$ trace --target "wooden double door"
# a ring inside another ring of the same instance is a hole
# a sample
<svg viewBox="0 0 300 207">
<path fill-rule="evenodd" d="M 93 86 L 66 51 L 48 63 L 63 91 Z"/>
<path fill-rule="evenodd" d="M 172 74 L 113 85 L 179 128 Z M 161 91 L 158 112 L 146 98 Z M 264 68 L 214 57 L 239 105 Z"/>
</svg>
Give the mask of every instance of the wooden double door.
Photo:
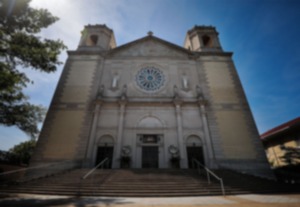
<svg viewBox="0 0 300 207">
<path fill-rule="evenodd" d="M 199 161 L 202 165 L 205 165 L 204 159 L 203 148 L 202 146 L 190 146 L 188 147 L 187 148 L 188 165 L 189 168 L 193 168 L 193 159 L 195 159 Z"/>
<path fill-rule="evenodd" d="M 158 168 L 159 166 L 159 153 L 158 146 L 143 146 L 142 149 L 142 168 Z"/>
<path fill-rule="evenodd" d="M 104 168 L 109 168 L 109 170 L 112 166 L 113 152 L 113 147 L 111 146 L 99 146 L 97 149 L 97 154 L 95 166 L 105 159 L 105 158 L 109 158 L 109 161 L 105 163 Z"/>
</svg>

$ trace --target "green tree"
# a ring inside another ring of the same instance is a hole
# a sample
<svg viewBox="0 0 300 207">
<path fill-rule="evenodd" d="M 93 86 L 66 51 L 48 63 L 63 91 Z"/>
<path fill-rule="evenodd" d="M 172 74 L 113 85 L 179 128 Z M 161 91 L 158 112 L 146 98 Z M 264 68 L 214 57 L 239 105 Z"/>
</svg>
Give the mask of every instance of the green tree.
<svg viewBox="0 0 300 207">
<path fill-rule="evenodd" d="M 31 8 L 29 4 L 31 0 L 0 0 L 0 124 L 7 126 L 16 126 L 33 138 L 38 134 L 38 123 L 42 121 L 46 110 L 41 106 L 34 105 L 29 102 L 29 98 L 23 93 L 23 89 L 29 84 L 33 83 L 27 75 L 19 69 L 33 69 L 48 73 L 56 71 L 57 65 L 61 64 L 58 58 L 60 52 L 67 48 L 61 40 L 56 40 L 44 39 L 38 36 L 41 30 L 56 22 L 58 18 L 53 16 L 47 10 Z"/>
<path fill-rule="evenodd" d="M 29 140 L 16 145 L 12 148 L 9 151 L 9 160 L 11 164 L 26 164 L 28 165 L 36 145 L 36 141 L 34 140 Z"/>
</svg>

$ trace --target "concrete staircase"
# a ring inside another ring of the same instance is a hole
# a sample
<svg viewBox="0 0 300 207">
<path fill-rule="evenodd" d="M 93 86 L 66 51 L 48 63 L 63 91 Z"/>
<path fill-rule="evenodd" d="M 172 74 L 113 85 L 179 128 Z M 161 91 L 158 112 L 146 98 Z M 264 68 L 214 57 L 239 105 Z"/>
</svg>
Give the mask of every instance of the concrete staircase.
<svg viewBox="0 0 300 207">
<path fill-rule="evenodd" d="M 0 186 L 0 193 L 24 193 L 61 195 L 82 196 L 103 196 L 126 197 L 161 197 L 184 196 L 222 195 L 219 182 L 213 182 L 209 184 L 204 176 L 201 177 L 195 170 L 169 169 L 155 169 L 151 170 L 147 169 L 114 170 L 98 170 L 85 180 L 80 179 L 84 174 L 88 172 L 88 169 L 80 169 L 65 173 L 16 185 Z M 293 192 L 299 190 L 299 186 L 289 185 L 285 185 L 265 180 L 224 170 L 220 170 L 215 172 L 222 177 L 225 184 L 226 194 L 259 193 L 275 193 L 281 190 L 284 192 Z"/>
</svg>

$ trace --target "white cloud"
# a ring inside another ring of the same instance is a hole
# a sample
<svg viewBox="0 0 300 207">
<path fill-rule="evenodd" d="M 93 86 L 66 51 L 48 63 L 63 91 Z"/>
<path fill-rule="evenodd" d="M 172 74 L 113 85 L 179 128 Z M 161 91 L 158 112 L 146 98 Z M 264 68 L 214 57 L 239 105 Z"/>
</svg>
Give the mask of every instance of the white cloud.
<svg viewBox="0 0 300 207">
<path fill-rule="evenodd" d="M 153 1 L 140 1 L 130 0 L 126 1 L 118 0 L 113 1 L 101 0 L 31 0 L 31 6 L 35 8 L 42 8 L 46 9 L 55 16 L 59 17 L 59 20 L 47 28 L 42 30 L 39 36 L 50 39 L 61 39 L 67 46 L 69 50 L 76 50 L 80 39 L 80 33 L 86 24 L 105 24 L 109 27 L 114 30 L 118 45 L 123 44 L 145 35 L 148 30 L 151 23 L 151 17 L 159 5 L 157 0 Z M 58 71 L 49 74 L 34 70 L 26 69 L 26 73 L 30 79 L 34 81 L 34 85 L 28 85 L 24 92 L 30 97 L 30 101 L 35 104 L 41 104 L 47 107 L 52 97 L 63 67 L 59 67 Z M 0 126 L 1 134 L 0 133 L 1 142 L 0 149 L 6 150 L 18 143 L 22 141 L 26 141 L 27 136 L 19 130 L 14 127 L 6 127 Z M 65 52 L 59 56 L 61 61 L 65 62 L 67 56 Z"/>
<path fill-rule="evenodd" d="M 54 15 L 61 19 L 38 34 L 43 38 L 56 39 L 61 39 L 67 45 L 69 50 L 76 50 L 80 39 L 80 31 L 88 24 L 106 24 L 115 31 L 115 36 L 120 36 L 120 42 L 123 43 L 134 40 L 140 34 L 131 29 L 127 29 L 128 25 L 127 21 L 139 23 L 130 26 L 135 27 L 136 31 L 139 29 L 144 28 L 144 35 L 146 35 L 146 28 L 151 20 L 150 16 L 154 13 L 157 6 L 154 2 L 126 1 L 119 1 L 89 0 L 85 1 L 81 0 L 32 0 L 31 6 L 37 8 L 44 8 Z M 45 88 L 49 88 L 47 93 L 52 95 L 54 91 L 48 91 L 54 89 L 58 81 L 61 71 L 61 67 L 57 72 L 49 74 L 43 73 L 39 71 L 26 69 L 26 73 L 30 79 L 34 81 L 34 85 L 29 85 L 26 91 L 35 102 L 40 99 L 43 104 L 45 102 L 37 96 L 38 93 L 45 94 Z M 60 57 L 61 61 L 65 62 L 67 56 L 65 52 Z"/>
<path fill-rule="evenodd" d="M 105 24 L 109 27 L 114 30 L 118 45 L 129 42 L 146 35 L 146 34 L 151 28 L 153 24 L 157 25 L 157 22 L 153 22 L 155 16 L 161 5 L 161 1 L 156 0 L 150 1 L 146 1 L 126 0 L 128 1 L 118 0 L 111 1 L 103 0 L 47 0 L 49 1 L 41 0 L 32 0 L 31 5 L 36 8 L 46 8 L 55 16 L 59 17 L 61 19 L 40 34 L 45 37 L 57 39 L 58 38 L 63 40 L 70 50 L 75 50 L 80 38 L 80 31 L 83 29 L 84 25 L 91 24 Z M 166 1 L 170 4 L 174 2 L 171 1 Z"/>
<path fill-rule="evenodd" d="M 75 0 L 69 1 L 71 0 L 51 0 L 47 1 L 41 0 L 33 0 L 31 3 L 32 6 L 36 8 L 44 8 L 54 15 L 60 18 L 55 24 L 51 25 L 46 29 L 42 31 L 41 36 L 44 37 L 58 39 L 62 39 L 69 48 L 75 48 L 80 36 L 80 30 L 82 29 L 84 22 L 84 18 L 83 13 L 80 5 L 81 1 Z"/>
</svg>

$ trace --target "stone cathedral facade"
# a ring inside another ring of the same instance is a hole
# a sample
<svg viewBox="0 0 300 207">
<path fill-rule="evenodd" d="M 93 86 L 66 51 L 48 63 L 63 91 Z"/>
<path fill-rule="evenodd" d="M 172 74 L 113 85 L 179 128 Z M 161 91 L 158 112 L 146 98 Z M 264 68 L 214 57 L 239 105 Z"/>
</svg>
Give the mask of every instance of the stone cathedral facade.
<svg viewBox="0 0 300 207">
<path fill-rule="evenodd" d="M 195 158 L 210 169 L 227 168 L 259 174 L 269 172 L 269 166 L 244 92 L 232 59 L 232 53 L 223 51 L 215 28 L 210 26 L 196 26 L 187 32 L 183 48 L 154 36 L 151 31 L 144 37 L 117 47 L 113 31 L 105 25 L 89 25 L 84 28 L 78 48 L 72 51 L 68 51 L 68 57 L 42 129 L 36 150 L 32 160 L 33 165 L 71 160 L 79 164 L 83 167 L 93 167 L 106 157 L 110 158 L 109 168 L 192 168 L 191 160 Z"/>
</svg>

